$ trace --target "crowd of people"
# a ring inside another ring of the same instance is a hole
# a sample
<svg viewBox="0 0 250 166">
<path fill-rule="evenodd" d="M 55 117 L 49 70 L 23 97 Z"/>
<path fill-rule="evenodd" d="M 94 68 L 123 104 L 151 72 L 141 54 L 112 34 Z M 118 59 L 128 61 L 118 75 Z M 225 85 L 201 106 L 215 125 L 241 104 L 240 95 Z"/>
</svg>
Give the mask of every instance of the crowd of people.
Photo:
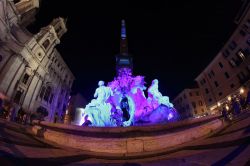
<svg viewBox="0 0 250 166">
<path fill-rule="evenodd" d="M 242 112 L 248 110 L 250 106 L 250 92 L 249 90 L 246 97 L 245 97 L 239 94 L 234 96 L 229 100 L 223 104 L 221 112 L 222 115 L 225 120 L 232 120 L 232 118 L 238 115 Z"/>
<path fill-rule="evenodd" d="M 37 111 L 33 112 L 26 110 L 14 103 L 8 100 L 4 100 L 0 98 L 0 117 L 6 119 L 10 121 L 13 121 L 22 124 L 31 124 L 32 120 L 44 120 L 44 117 L 48 116 L 46 115 L 41 111 L 38 109 Z"/>
</svg>

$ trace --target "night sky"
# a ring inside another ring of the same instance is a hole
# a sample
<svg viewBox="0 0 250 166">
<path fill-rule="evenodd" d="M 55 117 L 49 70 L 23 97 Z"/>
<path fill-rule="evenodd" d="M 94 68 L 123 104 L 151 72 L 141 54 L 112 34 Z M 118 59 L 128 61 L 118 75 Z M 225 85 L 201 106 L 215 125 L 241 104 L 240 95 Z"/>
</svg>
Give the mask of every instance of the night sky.
<svg viewBox="0 0 250 166">
<path fill-rule="evenodd" d="M 198 74 L 206 67 L 230 36 L 236 26 L 233 21 L 241 4 L 240 0 L 194 1 L 185 2 L 177 1 L 174 3 L 166 1 L 157 2 L 153 1 L 148 2 L 144 1 L 140 2 L 130 1 L 125 0 L 117 2 L 98 1 L 92 0 L 90 2 L 75 0 L 42 0 L 40 10 L 36 18 L 38 20 L 27 28 L 34 33 L 38 32 L 40 28 L 49 24 L 53 18 L 60 16 L 67 18 L 67 22 L 68 32 L 61 38 L 61 44 L 57 48 L 73 73 L 76 78 L 72 89 L 73 93 L 80 92 L 88 101 L 92 98 L 96 87 L 99 80 L 104 80 L 106 83 L 112 80 L 115 75 L 115 55 L 119 53 L 120 31 L 121 18 L 126 20 L 127 33 L 129 53 L 133 55 L 134 61 L 134 75 L 144 75 L 148 86 L 155 77 L 159 80 L 159 88 L 163 95 L 170 96 L 170 101 L 182 90 L 193 85 L 193 81 Z"/>
</svg>

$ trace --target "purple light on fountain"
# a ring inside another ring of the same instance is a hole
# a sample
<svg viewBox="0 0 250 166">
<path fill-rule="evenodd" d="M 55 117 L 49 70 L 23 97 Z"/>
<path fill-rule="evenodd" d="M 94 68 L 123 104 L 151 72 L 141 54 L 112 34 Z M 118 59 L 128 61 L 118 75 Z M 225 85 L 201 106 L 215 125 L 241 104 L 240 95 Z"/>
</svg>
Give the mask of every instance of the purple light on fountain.
<svg viewBox="0 0 250 166">
<path fill-rule="evenodd" d="M 90 126 L 102 126 L 100 127 L 108 126 L 112 127 L 121 126 L 127 126 L 149 124 L 153 124 L 166 123 L 173 120 L 177 118 L 177 113 L 173 106 L 173 104 L 169 102 L 169 98 L 167 96 L 163 96 L 158 90 L 158 79 L 153 80 L 151 86 L 147 89 L 148 95 L 146 99 L 144 92 L 146 90 L 144 78 L 143 76 L 133 76 L 132 71 L 133 67 L 132 58 L 128 53 L 126 34 L 125 22 L 126 21 L 122 20 L 121 34 L 120 49 L 120 53 L 116 57 L 116 67 L 117 77 L 115 77 L 113 81 L 109 82 L 107 86 L 105 86 L 103 81 L 99 81 L 98 86 L 95 92 L 94 99 L 85 107 L 84 112 L 80 125 L 86 120 L 82 119 L 88 114 L 88 118 L 91 122 Z"/>
<path fill-rule="evenodd" d="M 163 96 L 158 90 L 158 79 L 153 80 L 151 85 L 148 89 L 148 98 L 145 97 L 144 90 L 146 90 L 144 78 L 143 76 L 132 76 L 130 69 L 126 68 L 121 68 L 119 72 L 120 74 L 112 81 L 108 83 L 108 86 L 104 86 L 104 82 L 99 80 L 99 87 L 96 91 L 94 96 L 98 98 L 93 100 L 85 107 L 83 119 L 87 114 L 92 123 L 91 126 L 108 126 L 112 127 L 119 126 L 125 126 L 123 127 L 134 125 L 153 124 L 166 123 L 172 120 L 176 119 L 177 113 L 173 106 L 173 104 L 169 102 L 169 98 L 167 96 Z"/>
</svg>

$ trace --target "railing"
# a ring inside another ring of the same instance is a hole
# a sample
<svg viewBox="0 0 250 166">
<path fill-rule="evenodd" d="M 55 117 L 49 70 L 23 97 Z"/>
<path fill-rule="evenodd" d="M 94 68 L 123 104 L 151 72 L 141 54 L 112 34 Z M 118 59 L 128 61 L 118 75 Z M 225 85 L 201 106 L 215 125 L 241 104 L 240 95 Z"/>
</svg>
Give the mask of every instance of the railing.
<svg viewBox="0 0 250 166">
<path fill-rule="evenodd" d="M 21 15 L 33 9 L 38 8 L 39 8 L 39 0 L 21 0 L 21 1 L 15 4 L 15 5 L 17 9 Z"/>
</svg>

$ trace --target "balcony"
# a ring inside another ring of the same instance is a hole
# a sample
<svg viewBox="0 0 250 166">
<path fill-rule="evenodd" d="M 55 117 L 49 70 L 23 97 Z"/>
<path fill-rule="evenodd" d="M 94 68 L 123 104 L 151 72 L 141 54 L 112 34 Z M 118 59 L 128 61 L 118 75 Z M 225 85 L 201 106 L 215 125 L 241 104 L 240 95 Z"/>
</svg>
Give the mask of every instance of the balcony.
<svg viewBox="0 0 250 166">
<path fill-rule="evenodd" d="M 17 3 L 15 5 L 17 9 L 20 14 L 21 15 L 22 15 L 32 10 L 37 8 L 38 10 L 39 6 L 39 0 L 22 0 Z"/>
<path fill-rule="evenodd" d="M 19 13 L 21 17 L 20 18 L 20 24 L 21 24 L 25 27 L 29 25 L 30 24 L 35 21 L 35 16 L 38 10 L 39 6 L 39 0 L 21 0 L 15 4 L 16 8 Z"/>
</svg>

